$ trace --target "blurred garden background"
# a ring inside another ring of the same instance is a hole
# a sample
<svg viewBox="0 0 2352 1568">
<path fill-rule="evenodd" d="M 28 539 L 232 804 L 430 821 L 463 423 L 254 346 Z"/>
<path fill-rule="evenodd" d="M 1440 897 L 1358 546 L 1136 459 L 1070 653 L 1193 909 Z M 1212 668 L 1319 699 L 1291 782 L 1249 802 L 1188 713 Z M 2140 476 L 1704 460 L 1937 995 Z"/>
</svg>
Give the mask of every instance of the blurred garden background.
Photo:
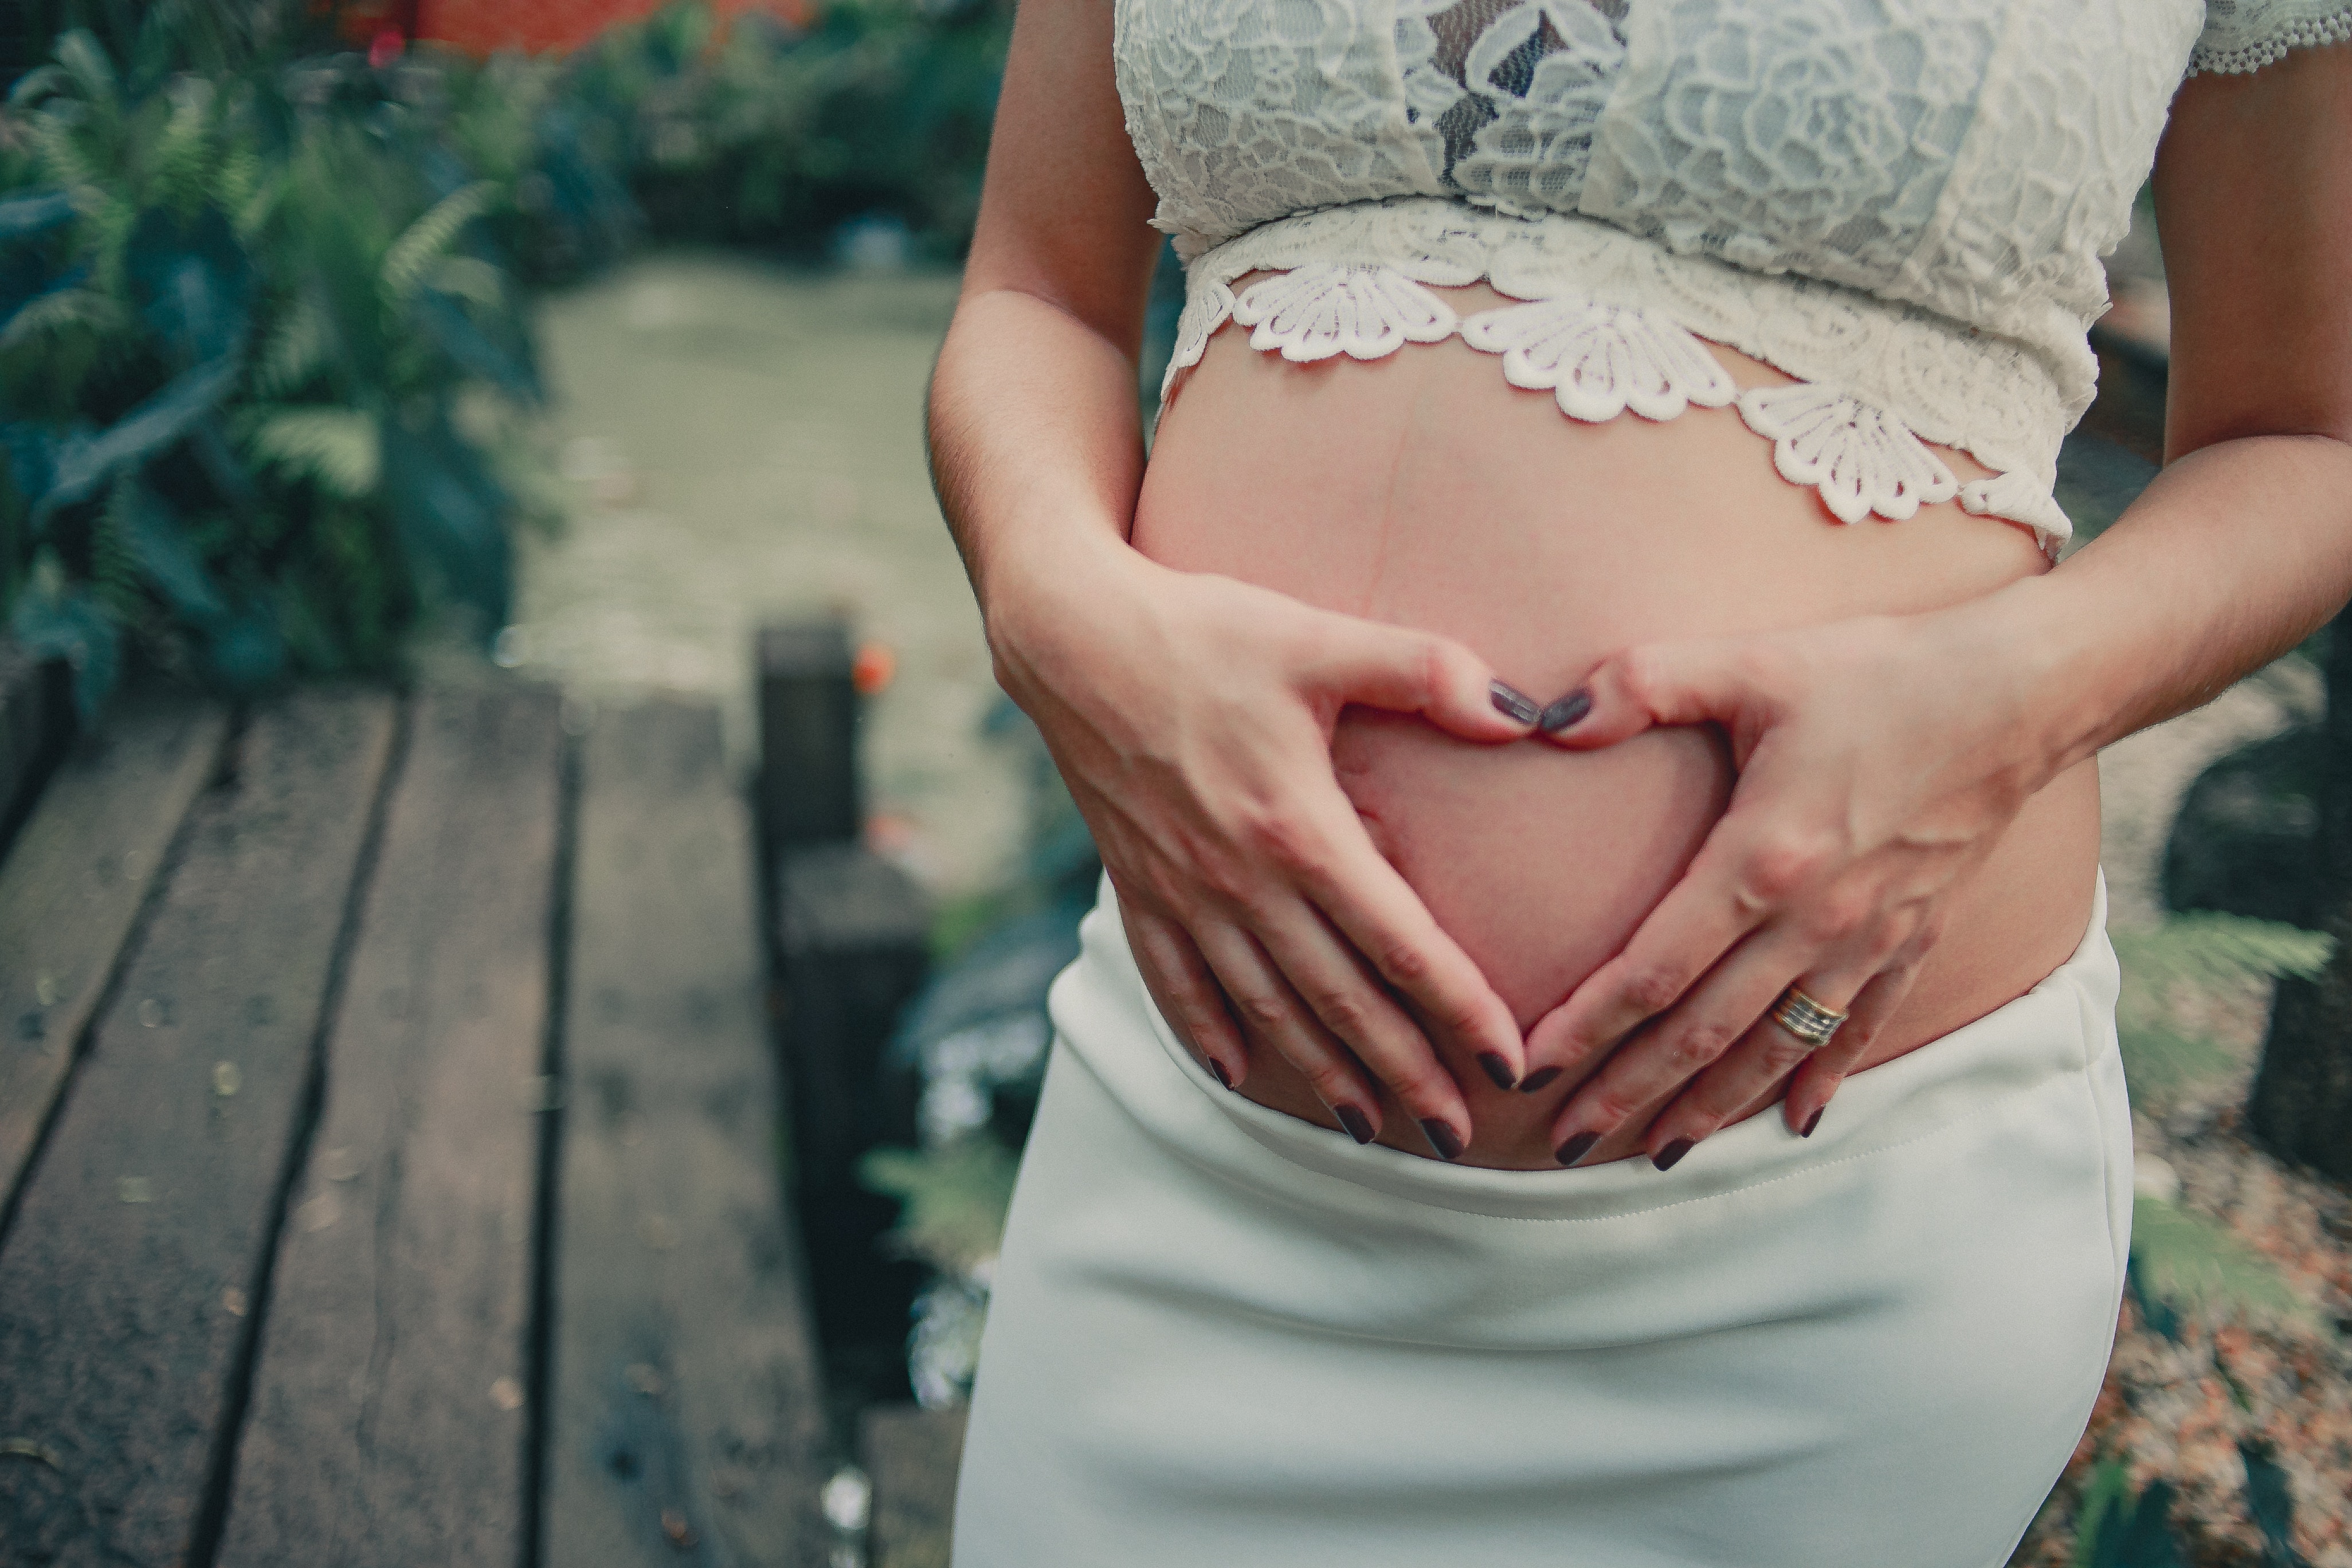
<svg viewBox="0 0 2352 1568">
<path fill-rule="evenodd" d="M 866 841 L 927 897 L 930 980 L 893 1029 L 885 1063 L 911 1108 L 901 1142 L 866 1154 L 865 1184 L 898 1217 L 880 1244 L 915 1270 L 911 1315 L 867 1325 L 894 1366 L 839 1358 L 837 1399 L 904 1397 L 951 1408 L 968 1387 L 997 1231 L 1047 1044 L 1042 998 L 1093 888 L 1090 849 L 1024 722 L 1003 704 L 924 468 L 919 404 L 971 226 L 1011 7 L 1004 0 L 772 0 L 766 4 L 30 0 L 0 21 L 0 617 L 20 655 L 59 661 L 85 727 L 130 689 L 162 686 L 247 701 L 305 681 L 412 684 L 436 668 L 486 662 L 556 682 L 578 712 L 658 688 L 715 700 L 738 773 L 754 765 L 754 628 L 780 616 L 835 615 L 855 628 Z M 2018 1560 L 2110 1568 L 2352 1563 L 2352 986 L 2334 942 L 2352 901 L 2351 636 L 2322 637 L 2203 709 L 2116 747 L 2103 762 L 2114 922 L 2129 976 L 2122 1023 L 2139 1112 L 2139 1232 L 2116 1367 L 2091 1431 Z M 2165 353 L 2160 258 L 2146 227 L 2116 257 L 2102 408 L 2068 449 L 2061 498 L 2094 534 L 2151 474 Z"/>
</svg>

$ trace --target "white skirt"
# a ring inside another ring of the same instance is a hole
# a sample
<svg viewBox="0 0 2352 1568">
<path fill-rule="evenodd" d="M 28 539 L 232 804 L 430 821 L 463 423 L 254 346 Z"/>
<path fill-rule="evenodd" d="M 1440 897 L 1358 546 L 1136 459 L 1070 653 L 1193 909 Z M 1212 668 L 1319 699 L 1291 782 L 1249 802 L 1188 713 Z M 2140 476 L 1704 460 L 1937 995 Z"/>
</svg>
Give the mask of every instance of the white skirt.
<svg viewBox="0 0 2352 1568">
<path fill-rule="evenodd" d="M 2102 889 L 2076 953 L 2028 994 L 1915 1052 L 1847 1080 L 1812 1140 L 1795 1139 L 1769 1111 L 1715 1135 L 1664 1174 L 1642 1161 L 1540 1173 L 1467 1168 L 1366 1146 L 1223 1091 L 1178 1044 L 1141 984 L 1107 889 L 1051 999 L 1057 1037 L 996 1272 L 957 1500 L 956 1568 L 1303 1568 L 1447 1563 L 1503 1568 L 2000 1568 L 2084 1430 L 2111 1347 L 2129 1237 L 2132 1138 L 2112 1018 L 2117 982 Z"/>
</svg>

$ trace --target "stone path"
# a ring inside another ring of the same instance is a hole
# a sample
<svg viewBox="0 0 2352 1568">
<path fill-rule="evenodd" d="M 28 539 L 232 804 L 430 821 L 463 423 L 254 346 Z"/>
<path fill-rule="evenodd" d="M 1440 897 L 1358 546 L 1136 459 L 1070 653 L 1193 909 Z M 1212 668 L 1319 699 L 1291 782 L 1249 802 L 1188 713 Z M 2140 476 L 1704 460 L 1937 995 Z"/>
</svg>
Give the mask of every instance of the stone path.
<svg viewBox="0 0 2352 1568">
<path fill-rule="evenodd" d="M 520 605 L 501 657 L 591 699 L 651 687 L 704 695 L 719 702 L 737 769 L 750 764 L 751 628 L 771 614 L 838 607 L 894 657 L 896 676 L 868 707 L 865 760 L 870 799 L 898 857 L 941 892 L 969 892 L 997 880 L 1020 837 L 1026 785 L 1017 760 L 985 742 L 979 728 L 995 696 L 977 612 L 931 497 L 921 441 L 920 405 L 930 361 L 951 310 L 957 281 L 940 273 L 808 276 L 733 255 L 648 256 L 547 302 L 541 320 L 570 520 L 562 534 L 526 548 Z"/>
</svg>

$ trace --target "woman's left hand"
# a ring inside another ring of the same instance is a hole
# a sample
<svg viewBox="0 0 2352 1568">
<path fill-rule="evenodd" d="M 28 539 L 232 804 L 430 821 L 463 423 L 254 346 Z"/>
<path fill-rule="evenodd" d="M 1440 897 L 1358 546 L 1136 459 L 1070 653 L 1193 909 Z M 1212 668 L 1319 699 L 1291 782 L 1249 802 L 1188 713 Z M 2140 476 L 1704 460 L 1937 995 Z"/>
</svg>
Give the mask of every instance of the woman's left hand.
<svg viewBox="0 0 2352 1568">
<path fill-rule="evenodd" d="M 1909 990 L 1957 883 L 1988 856 L 2005 827 L 2056 768 L 2032 721 L 2032 678 L 2003 638 L 1967 606 L 1926 615 L 1855 619 L 1785 632 L 1640 646 L 1609 657 L 1556 711 L 1589 698 L 1584 717 L 1552 731 L 1555 742 L 1577 750 L 1612 745 L 1654 726 L 1717 723 L 1727 731 L 1738 777 L 1729 805 L 1683 876 L 1616 954 L 1535 1026 L 1527 1041 L 1529 1079 L 1552 1067 L 1586 1079 L 1555 1121 L 1553 1145 L 1567 1164 L 1654 1109 L 1640 1145 L 1662 1170 L 1790 1078 L 1783 1110 L 1790 1130 L 1803 1134 Z M 1766 1016 L 1789 985 L 1850 1016 L 1831 1043 L 1815 1051 Z"/>
</svg>

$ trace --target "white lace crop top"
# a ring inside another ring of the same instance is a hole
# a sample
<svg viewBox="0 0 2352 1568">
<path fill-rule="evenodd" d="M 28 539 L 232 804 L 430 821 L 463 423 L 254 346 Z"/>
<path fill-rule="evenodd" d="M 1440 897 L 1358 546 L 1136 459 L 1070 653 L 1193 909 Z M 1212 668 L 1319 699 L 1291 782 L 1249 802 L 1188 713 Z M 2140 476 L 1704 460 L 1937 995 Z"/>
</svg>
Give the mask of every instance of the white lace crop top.
<svg viewBox="0 0 2352 1568">
<path fill-rule="evenodd" d="M 2085 332 L 2108 302 L 2100 259 L 2121 237 L 2183 74 L 2256 69 L 2297 47 L 2352 39 L 2351 0 L 1116 0 L 1115 65 L 1128 129 L 1189 277 L 1167 395 L 1228 319 L 1251 329 L 1253 346 L 1296 360 L 1368 359 L 1453 336 L 1495 355 L 1513 385 L 1552 392 L 1564 414 L 1584 421 L 1735 405 L 1790 482 L 1814 486 L 1839 520 L 1900 519 L 1944 500 L 2030 526 L 2052 551 L 2072 528 L 2053 496 L 2059 443 L 2090 403 L 2096 370 Z M 1726 344 L 1796 379 L 1740 393 L 1698 339 Z M 1515 303 L 1464 317 L 1433 289 L 1483 281 Z M 1968 452 L 1992 475 L 1961 485 L 1925 441 Z"/>
</svg>

